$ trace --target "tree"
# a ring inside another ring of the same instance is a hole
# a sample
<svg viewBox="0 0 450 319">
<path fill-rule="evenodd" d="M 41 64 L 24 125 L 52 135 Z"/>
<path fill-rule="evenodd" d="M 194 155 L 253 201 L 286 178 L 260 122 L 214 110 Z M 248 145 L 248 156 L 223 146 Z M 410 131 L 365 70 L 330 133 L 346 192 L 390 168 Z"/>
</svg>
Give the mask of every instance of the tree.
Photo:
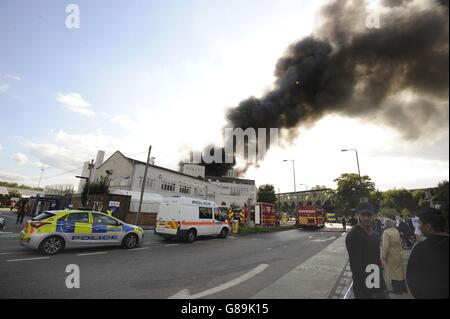
<svg viewBox="0 0 450 319">
<path fill-rule="evenodd" d="M 381 205 L 384 207 L 395 209 L 398 213 L 400 215 L 406 214 L 407 215 L 406 211 L 410 213 L 418 209 L 418 204 L 417 200 L 413 195 L 413 193 L 405 189 L 393 189 L 387 191 L 383 193 L 383 199 L 382 197 Z"/>
<path fill-rule="evenodd" d="M 258 187 L 257 194 L 257 202 L 263 202 L 267 203 L 274 204 L 277 202 L 277 198 L 275 193 L 275 189 L 273 185 L 269 184 L 265 184 Z"/>
<path fill-rule="evenodd" d="M 356 209 L 359 204 L 361 198 L 367 198 L 372 199 L 370 194 L 377 194 L 375 188 L 375 184 L 371 180 L 369 176 L 365 175 L 360 178 L 358 174 L 351 173 L 349 174 L 343 174 L 338 178 L 334 180 L 337 184 L 337 186 L 334 203 L 336 207 L 344 210 L 348 214 L 352 210 Z"/>
<path fill-rule="evenodd" d="M 10 190 L 12 191 L 8 191 L 10 197 L 13 198 L 21 198 L 21 193 L 19 191 L 15 190 Z"/>
<path fill-rule="evenodd" d="M 437 194 L 433 197 L 432 201 L 439 205 L 439 208 L 442 212 L 446 221 L 446 226 L 448 230 L 449 216 L 449 181 L 443 181 L 438 184 Z"/>
<path fill-rule="evenodd" d="M 412 192 L 412 196 L 413 196 L 415 202 L 417 203 L 418 209 L 422 208 L 429 207 L 429 205 L 426 194 L 424 190 L 417 190 Z"/>
<path fill-rule="evenodd" d="M 108 177 L 104 176 L 101 176 L 97 181 L 90 183 L 85 183 L 85 184 L 82 191 L 82 199 L 83 205 L 86 205 L 88 192 L 89 189 L 89 195 L 100 194 L 107 194 L 109 191 L 109 181 Z"/>
</svg>

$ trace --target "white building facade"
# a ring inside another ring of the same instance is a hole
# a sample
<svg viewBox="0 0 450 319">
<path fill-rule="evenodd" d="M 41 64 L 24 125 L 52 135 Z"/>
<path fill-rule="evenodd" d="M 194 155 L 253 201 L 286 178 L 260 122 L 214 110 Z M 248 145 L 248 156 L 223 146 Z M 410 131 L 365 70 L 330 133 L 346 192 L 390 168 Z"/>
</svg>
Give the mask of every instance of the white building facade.
<svg viewBox="0 0 450 319">
<path fill-rule="evenodd" d="M 232 204 L 242 207 L 251 199 L 255 203 L 256 195 L 256 190 L 255 181 L 224 177 L 204 177 L 205 167 L 191 164 L 187 164 L 183 168 L 184 173 L 179 172 L 154 165 L 149 165 L 145 185 L 145 193 L 149 193 L 158 194 L 164 197 L 168 197 L 176 195 L 188 197 L 206 199 L 214 201 L 219 205 L 223 205 L 228 207 Z M 126 157 L 119 151 L 117 151 L 100 165 L 96 165 L 92 180 L 97 180 L 101 177 L 108 177 L 110 181 L 109 189 L 111 193 L 119 191 L 141 192 L 145 167 L 146 163 Z"/>
</svg>

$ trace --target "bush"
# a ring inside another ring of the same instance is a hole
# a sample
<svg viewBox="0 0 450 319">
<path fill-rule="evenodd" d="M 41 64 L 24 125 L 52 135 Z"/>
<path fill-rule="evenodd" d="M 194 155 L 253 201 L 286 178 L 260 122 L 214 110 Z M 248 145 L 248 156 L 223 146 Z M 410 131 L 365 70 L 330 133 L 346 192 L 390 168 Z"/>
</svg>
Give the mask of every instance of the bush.
<svg viewBox="0 0 450 319">
<path fill-rule="evenodd" d="M 396 210 L 392 208 L 382 207 L 380 210 L 380 214 L 384 216 L 385 217 L 395 220 L 396 218 L 399 214 Z"/>
</svg>

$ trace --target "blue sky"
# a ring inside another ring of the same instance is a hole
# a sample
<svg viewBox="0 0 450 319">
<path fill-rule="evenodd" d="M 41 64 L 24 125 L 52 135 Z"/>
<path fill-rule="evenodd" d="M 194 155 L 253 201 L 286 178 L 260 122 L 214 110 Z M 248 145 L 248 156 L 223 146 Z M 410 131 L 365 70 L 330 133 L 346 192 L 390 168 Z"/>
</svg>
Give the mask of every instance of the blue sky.
<svg viewBox="0 0 450 319">
<path fill-rule="evenodd" d="M 0 126 L 0 180 L 11 180 L 36 185 L 42 164 L 46 167 L 42 184 L 77 183 L 72 172 L 60 175 L 75 170 L 102 148 L 109 155 L 117 149 L 144 160 L 148 144 L 152 144 L 157 164 L 174 168 L 189 145 L 199 148 L 210 142 L 220 143 L 225 109 L 252 95 L 259 95 L 272 84 L 274 65 L 289 44 L 311 33 L 319 2 L 293 0 L 139 1 L 21 1 L 4 0 L 0 2 L 0 108 L 3 120 Z M 377 178 L 376 183 L 382 187 L 424 187 L 448 177 L 448 132 L 426 142 L 427 155 L 423 155 L 424 141 L 403 145 L 408 158 L 391 149 L 400 139 L 397 133 L 371 124 L 348 119 L 328 117 L 306 132 L 292 145 L 269 154 L 267 161 L 259 170 L 250 170 L 247 177 L 256 179 L 257 184 L 271 182 L 283 191 L 291 191 L 290 171 L 279 161 L 286 157 L 297 158 L 299 179 L 307 183 L 333 186 L 332 180 L 342 172 L 355 170 L 353 161 L 336 152 L 343 147 L 360 147 L 364 172 Z M 310 161 L 299 149 L 320 139 L 333 150 L 323 156 L 339 156 L 339 162 L 332 165 Z M 80 29 L 69 29 L 65 27 L 66 7 L 71 2 L 80 7 Z M 415 179 L 407 172 L 395 179 L 388 178 L 393 174 L 383 172 L 377 165 L 382 160 L 391 162 L 393 167 L 405 167 L 418 172 Z M 322 133 L 331 124 L 344 135 L 345 144 Z M 363 137 L 384 135 L 388 142 L 369 147 L 363 143 Z M 360 138 L 346 131 L 351 126 L 361 130 Z M 279 166 L 280 173 L 273 177 L 273 163 Z M 310 174 L 315 169 L 324 173 L 318 175 Z M 372 155 L 385 154 L 381 160 Z"/>
</svg>

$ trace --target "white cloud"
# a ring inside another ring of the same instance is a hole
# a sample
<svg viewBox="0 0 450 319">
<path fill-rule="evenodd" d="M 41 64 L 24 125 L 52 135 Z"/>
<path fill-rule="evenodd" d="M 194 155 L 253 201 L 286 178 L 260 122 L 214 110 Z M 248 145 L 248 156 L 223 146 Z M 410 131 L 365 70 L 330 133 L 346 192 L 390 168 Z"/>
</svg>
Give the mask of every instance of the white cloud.
<svg viewBox="0 0 450 319">
<path fill-rule="evenodd" d="M 0 180 L 15 182 L 19 181 L 20 182 L 27 180 L 29 177 L 27 176 L 15 173 L 0 171 Z"/>
<path fill-rule="evenodd" d="M 117 150 L 126 149 L 126 146 L 131 144 L 130 141 L 118 139 L 102 133 L 76 134 L 68 133 L 62 130 L 52 132 L 52 139 L 49 141 L 26 141 L 24 144 L 30 153 L 43 165 L 47 165 L 64 171 L 73 170 L 79 168 L 81 170 L 83 163 L 95 157 L 98 150 L 104 150 L 110 154 Z"/>
<path fill-rule="evenodd" d="M 127 115 L 123 114 L 118 114 L 120 115 L 115 115 L 111 117 L 110 122 L 119 124 L 122 128 L 128 131 L 132 131 L 140 129 L 139 128 L 141 123 L 132 119 Z"/>
<path fill-rule="evenodd" d="M 58 93 L 56 100 L 60 103 L 66 108 L 74 112 L 83 114 L 84 115 L 90 116 L 94 115 L 94 113 L 91 109 L 91 104 L 86 101 L 83 98 L 80 94 L 76 93 L 68 93 L 66 94 Z"/>
<path fill-rule="evenodd" d="M 4 149 L 3 148 L 3 147 L 0 143 L 0 150 Z"/>
<path fill-rule="evenodd" d="M 25 154 L 18 152 L 16 153 L 14 153 L 11 158 L 13 160 L 18 164 L 21 165 L 25 164 L 28 160 L 27 156 Z"/>
<path fill-rule="evenodd" d="M 0 77 L 3 78 L 19 81 L 21 80 L 21 77 L 20 76 L 8 74 L 4 73 L 5 74 L 0 74 Z"/>
<path fill-rule="evenodd" d="M 10 85 L 5 83 L 6 84 L 0 84 L 0 93 L 3 93 L 7 91 L 10 87 Z"/>
</svg>

